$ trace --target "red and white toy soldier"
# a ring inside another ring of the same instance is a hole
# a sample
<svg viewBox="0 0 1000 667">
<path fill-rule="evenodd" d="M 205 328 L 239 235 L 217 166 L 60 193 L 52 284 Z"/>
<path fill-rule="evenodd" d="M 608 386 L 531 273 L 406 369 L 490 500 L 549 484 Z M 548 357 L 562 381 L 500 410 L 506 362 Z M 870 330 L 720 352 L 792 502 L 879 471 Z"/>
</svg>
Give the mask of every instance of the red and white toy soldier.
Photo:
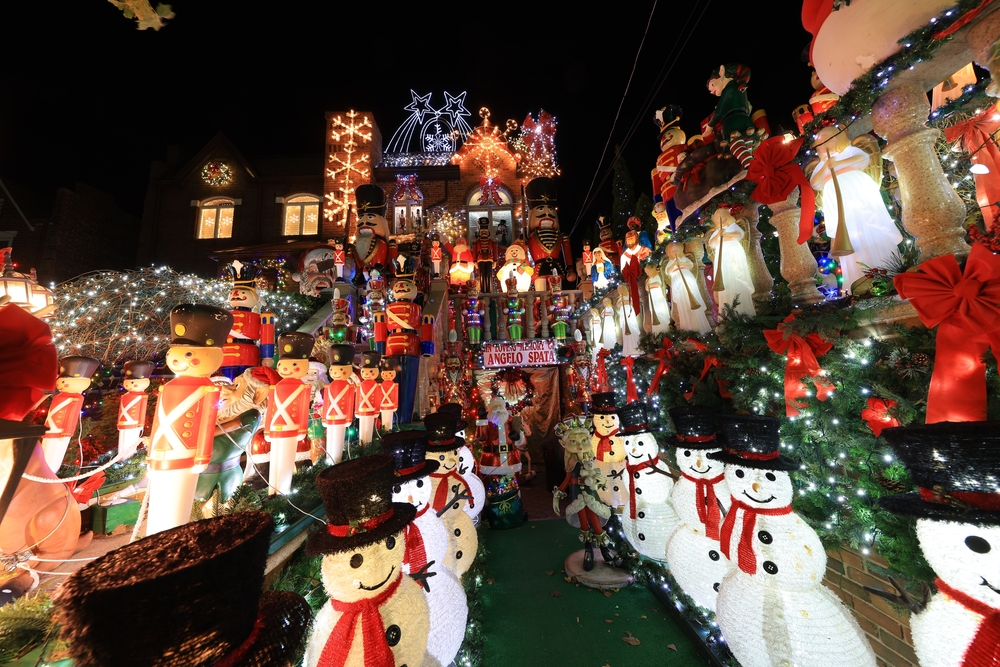
<svg viewBox="0 0 1000 667">
<path fill-rule="evenodd" d="M 149 387 L 151 374 L 154 368 L 154 363 L 147 361 L 126 361 L 123 368 L 124 377 L 122 385 L 126 392 L 121 396 L 120 400 L 117 425 L 119 433 L 119 441 L 118 454 L 120 458 L 127 458 L 133 454 L 138 444 L 145 426 L 146 420 L 148 396 L 145 390 Z"/>
<path fill-rule="evenodd" d="M 360 369 L 361 380 L 357 389 L 357 398 L 355 414 L 359 421 L 359 441 L 363 446 L 373 440 L 375 416 L 379 414 L 382 395 L 381 385 L 378 381 L 381 356 L 377 351 L 363 351 L 362 356 L 362 365 Z"/>
<path fill-rule="evenodd" d="M 432 315 L 422 313 L 422 305 L 416 302 L 420 293 L 410 274 L 398 275 L 391 288 L 393 302 L 387 304 L 385 328 L 375 327 L 376 347 L 384 343 L 384 355 L 397 357 L 397 369 L 399 373 L 400 403 L 397 414 L 399 423 L 409 423 L 412 417 L 421 355 L 430 356 L 434 353 L 433 331 L 434 319 Z"/>
<path fill-rule="evenodd" d="M 244 264 L 237 260 L 226 266 L 226 270 L 233 282 L 233 287 L 229 299 L 233 321 L 233 326 L 223 347 L 224 356 L 221 374 L 233 381 L 247 369 L 260 365 L 271 366 L 274 352 L 273 323 L 273 313 L 259 313 L 259 299 L 255 282 L 261 272 L 258 267 Z"/>
<path fill-rule="evenodd" d="M 223 361 L 223 345 L 233 325 L 233 316 L 224 309 L 202 304 L 181 304 L 171 309 L 170 318 L 172 339 L 166 357 L 167 367 L 178 376 L 161 387 L 154 420 L 149 451 L 149 472 L 147 536 L 165 530 L 186 524 L 189 520 L 199 473 L 204 472 L 210 462 L 217 417 L 220 389 L 209 380 Z"/>
<path fill-rule="evenodd" d="M 383 367 L 381 371 L 380 396 L 380 406 L 382 429 L 391 430 L 393 426 L 393 420 L 395 413 L 399 406 L 399 396 L 398 385 L 395 381 L 396 371 L 394 367 L 388 363 L 388 360 L 383 359 Z"/>
<path fill-rule="evenodd" d="M 271 387 L 268 395 L 264 437 L 270 444 L 269 481 L 268 495 L 289 493 L 294 472 L 297 444 L 307 436 L 310 411 L 310 387 L 302 381 L 309 370 L 309 359 L 315 340 L 310 334 L 299 332 L 290 332 L 278 336 L 279 358 L 276 369 L 282 379 Z"/>
<path fill-rule="evenodd" d="M 373 184 L 363 184 L 358 186 L 355 192 L 358 218 L 357 223 L 357 237 L 354 243 L 354 256 L 357 271 L 366 273 L 369 268 L 376 266 L 387 267 L 391 259 L 388 240 L 388 225 L 385 218 L 386 206 L 386 195 L 382 188 Z"/>
<path fill-rule="evenodd" d="M 585 279 L 590 276 L 591 271 L 594 261 L 593 253 L 591 249 L 591 245 L 589 240 L 585 240 L 583 244 L 582 260 L 585 271 Z"/>
<path fill-rule="evenodd" d="M 322 421 L 327 430 L 327 461 L 334 464 L 342 462 L 346 430 L 354 419 L 357 387 L 353 379 L 353 360 L 355 351 L 353 345 L 332 345 L 329 350 L 330 367 L 329 374 L 331 381 L 324 391 L 324 413 Z"/>
<path fill-rule="evenodd" d="M 433 277 L 437 278 L 440 276 L 441 264 L 443 260 L 443 249 L 439 240 L 435 238 L 432 242 L 432 246 L 430 250 L 430 257 L 433 269 Z"/>
<path fill-rule="evenodd" d="M 346 253 L 342 239 L 336 239 L 334 242 L 333 261 L 336 268 L 337 278 L 338 281 L 344 281 L 344 267 L 346 263 Z"/>
<path fill-rule="evenodd" d="M 91 385 L 91 378 L 100 363 L 97 359 L 83 356 L 69 356 L 61 359 L 59 375 L 55 385 L 57 391 L 51 400 L 45 423 L 48 430 L 43 436 L 42 445 L 45 460 L 52 472 L 56 473 L 62 465 L 70 440 L 77 431 L 84 398 L 82 394 Z"/>
</svg>

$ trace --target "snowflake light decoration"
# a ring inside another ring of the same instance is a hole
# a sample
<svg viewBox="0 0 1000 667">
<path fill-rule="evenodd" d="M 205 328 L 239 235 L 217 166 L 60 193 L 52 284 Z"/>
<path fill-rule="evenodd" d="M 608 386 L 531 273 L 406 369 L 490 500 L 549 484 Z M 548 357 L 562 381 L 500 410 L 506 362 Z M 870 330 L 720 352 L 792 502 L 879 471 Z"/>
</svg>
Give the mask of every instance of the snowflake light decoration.
<svg viewBox="0 0 1000 667">
<path fill-rule="evenodd" d="M 227 185 L 232 182 L 233 176 L 233 172 L 230 166 L 220 161 L 209 161 L 203 167 L 200 175 L 204 182 L 213 186 L 218 186 Z"/>
<path fill-rule="evenodd" d="M 370 156 L 366 150 L 372 139 L 372 123 L 367 116 L 351 110 L 342 116 L 338 115 L 330 119 L 329 128 L 331 140 L 334 148 L 328 157 L 330 165 L 326 171 L 324 218 L 329 221 L 335 221 L 343 214 L 345 225 L 348 212 L 354 201 L 355 184 L 368 182 L 370 175 Z"/>
</svg>

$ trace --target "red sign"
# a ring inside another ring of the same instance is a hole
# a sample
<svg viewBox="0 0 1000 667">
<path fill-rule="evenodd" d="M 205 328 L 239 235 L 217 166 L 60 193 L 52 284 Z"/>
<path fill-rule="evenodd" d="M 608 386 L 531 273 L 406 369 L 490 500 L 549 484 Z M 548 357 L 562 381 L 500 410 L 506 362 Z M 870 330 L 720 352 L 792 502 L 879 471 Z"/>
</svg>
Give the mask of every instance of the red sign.
<svg viewBox="0 0 1000 667">
<path fill-rule="evenodd" d="M 556 346 L 556 339 L 531 340 L 500 342 L 483 342 L 482 347 L 484 368 L 503 368 L 553 365 L 557 365 Z"/>
</svg>

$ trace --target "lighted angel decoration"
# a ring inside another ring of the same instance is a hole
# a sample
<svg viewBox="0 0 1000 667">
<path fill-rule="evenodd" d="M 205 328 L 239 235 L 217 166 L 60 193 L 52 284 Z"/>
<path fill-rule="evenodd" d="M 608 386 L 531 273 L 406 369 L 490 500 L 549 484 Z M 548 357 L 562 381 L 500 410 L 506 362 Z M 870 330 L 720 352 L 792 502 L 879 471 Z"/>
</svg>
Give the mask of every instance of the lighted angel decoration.
<svg viewBox="0 0 1000 667">
<path fill-rule="evenodd" d="M 727 207 L 721 204 L 712 217 L 713 227 L 708 237 L 707 245 L 715 267 L 715 275 L 713 288 L 720 315 L 724 305 L 732 305 L 737 312 L 751 316 L 755 315 L 752 297 L 754 289 L 746 254 L 742 244 L 745 234 Z"/>
<path fill-rule="evenodd" d="M 621 333 L 618 327 L 615 310 L 611 297 L 606 297 L 602 300 L 601 319 L 602 317 L 601 332 L 601 337 L 599 341 L 599 346 L 609 350 L 613 350 L 615 346 L 621 342 Z"/>
<path fill-rule="evenodd" d="M 655 264 L 650 263 L 645 266 L 644 270 L 647 276 L 645 284 L 649 297 L 649 302 L 651 333 L 666 333 L 670 327 L 670 309 L 662 275 Z"/>
<path fill-rule="evenodd" d="M 623 348 L 622 356 L 641 356 L 642 352 L 639 347 L 639 338 L 642 333 L 636 308 L 639 304 L 633 304 L 628 285 L 621 284 L 617 289 L 618 296 L 616 312 L 616 318 L 618 323 L 620 336 Z"/>
<path fill-rule="evenodd" d="M 703 334 L 712 330 L 707 316 L 705 303 L 699 291 L 697 282 L 692 272 L 695 263 L 684 254 L 682 245 L 678 243 L 669 243 L 666 248 L 667 260 L 663 268 L 670 282 L 673 317 L 676 328 L 683 331 L 696 331 Z"/>
<path fill-rule="evenodd" d="M 594 289 L 607 289 L 610 285 L 610 280 L 614 274 L 614 266 L 601 247 L 596 247 L 593 252 L 593 264 L 591 270 L 591 277 Z"/>
</svg>

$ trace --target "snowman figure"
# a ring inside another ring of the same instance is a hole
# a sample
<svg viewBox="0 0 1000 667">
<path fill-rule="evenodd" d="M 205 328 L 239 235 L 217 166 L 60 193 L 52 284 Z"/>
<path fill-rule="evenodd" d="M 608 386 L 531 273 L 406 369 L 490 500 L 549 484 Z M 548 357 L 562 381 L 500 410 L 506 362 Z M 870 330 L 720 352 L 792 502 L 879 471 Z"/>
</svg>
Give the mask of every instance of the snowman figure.
<svg viewBox="0 0 1000 667">
<path fill-rule="evenodd" d="M 926 606 L 907 600 L 915 613 L 909 618 L 916 653 L 923 667 L 983 667 L 1000 664 L 1000 563 L 1000 500 L 1000 461 L 997 444 L 1000 422 L 945 423 L 886 429 L 882 434 L 908 469 L 920 492 L 880 498 L 879 503 L 889 512 L 916 518 L 916 532 L 923 555 L 937 576 L 935 583 L 937 591 Z"/>
<path fill-rule="evenodd" d="M 464 440 L 456 437 L 456 422 L 452 414 L 438 412 L 426 416 L 424 422 L 428 438 L 426 458 L 439 463 L 439 469 L 429 477 L 432 485 L 431 509 L 442 519 L 448 530 L 449 544 L 444 563 L 449 568 L 459 577 L 469 569 L 475 556 L 478 545 L 478 537 L 472 517 L 463 509 L 467 506 L 480 512 L 485 502 L 485 489 L 478 478 L 471 474 L 463 476 L 460 471 L 460 449 L 465 446 Z M 472 485 L 478 483 L 477 491 L 472 491 Z"/>
<path fill-rule="evenodd" d="M 422 587 L 402 571 L 405 550 L 405 532 L 418 510 L 411 504 L 391 502 L 395 479 L 392 456 L 377 454 L 352 460 L 327 468 L 317 476 L 316 484 L 327 514 L 327 527 L 311 535 L 305 550 L 310 557 L 321 556 L 322 582 L 331 599 L 317 613 L 306 648 L 304 664 L 308 667 L 320 665 L 366 665 L 371 664 L 422 665 L 425 659 L 430 625 L 429 608 Z"/>
<path fill-rule="evenodd" d="M 600 499 L 611 507 L 613 511 L 620 513 L 622 508 L 628 503 L 628 485 L 625 476 L 625 452 L 619 432 L 620 427 L 614 392 L 601 392 L 592 395 L 593 430 L 592 439 L 592 447 L 595 454 L 595 467 L 601 471 L 606 479 L 606 488 L 599 490 Z"/>
<path fill-rule="evenodd" d="M 708 454 L 720 451 L 721 445 L 716 442 L 716 426 L 714 413 L 711 409 L 692 407 L 680 407 L 669 410 L 676 432 L 676 466 L 682 475 L 674 485 L 671 495 L 671 503 L 679 519 L 680 524 L 667 543 L 667 558 L 672 575 L 681 587 L 697 604 L 715 612 L 717 593 L 723 579 L 732 568 L 731 562 L 723 555 L 719 539 L 722 520 L 722 510 L 729 511 L 731 499 L 724 477 L 724 463 L 708 458 Z"/>
<path fill-rule="evenodd" d="M 382 451 L 393 457 L 395 481 L 392 491 L 393 502 L 407 503 L 417 507 L 415 519 L 405 530 L 405 551 L 402 569 L 423 587 L 429 609 L 430 623 L 427 652 L 440 666 L 452 663 L 465 637 L 468 608 L 464 589 L 455 574 L 444 565 L 448 546 L 447 529 L 441 519 L 430 509 L 431 485 L 428 476 L 437 470 L 438 462 L 425 459 L 427 439 L 424 431 L 405 431 L 387 434 L 381 441 Z"/>
<path fill-rule="evenodd" d="M 667 464 L 659 459 L 659 447 L 649 427 L 645 404 L 634 400 L 618 411 L 621 428 L 620 436 L 625 455 L 627 490 L 628 501 L 624 509 L 621 520 L 625 537 L 640 554 L 659 561 L 665 561 L 668 540 L 679 524 L 679 518 L 669 503 L 674 484 Z"/>
<path fill-rule="evenodd" d="M 753 415 L 717 415 L 724 450 L 708 456 L 725 464 L 725 478 L 733 502 L 720 530 L 722 553 L 737 565 L 721 582 L 718 594 L 716 620 L 732 652 L 743 667 L 775 667 L 792 664 L 801 667 L 875 667 L 875 656 L 858 624 L 836 596 L 822 584 L 827 557 L 818 535 L 792 510 L 793 488 L 788 472 L 799 465 L 780 453 L 779 419 Z"/>
<path fill-rule="evenodd" d="M 467 505 L 464 509 L 476 521 L 485 505 L 485 488 L 478 476 L 477 464 L 472 451 L 467 444 L 463 444 L 459 449 L 459 472 L 467 482 L 473 495 L 475 507 Z M 455 418 L 456 424 L 456 436 L 458 442 L 466 443 L 465 435 L 466 422 L 463 415 L 464 409 L 460 403 L 444 403 L 435 412 L 451 414 Z"/>
</svg>

